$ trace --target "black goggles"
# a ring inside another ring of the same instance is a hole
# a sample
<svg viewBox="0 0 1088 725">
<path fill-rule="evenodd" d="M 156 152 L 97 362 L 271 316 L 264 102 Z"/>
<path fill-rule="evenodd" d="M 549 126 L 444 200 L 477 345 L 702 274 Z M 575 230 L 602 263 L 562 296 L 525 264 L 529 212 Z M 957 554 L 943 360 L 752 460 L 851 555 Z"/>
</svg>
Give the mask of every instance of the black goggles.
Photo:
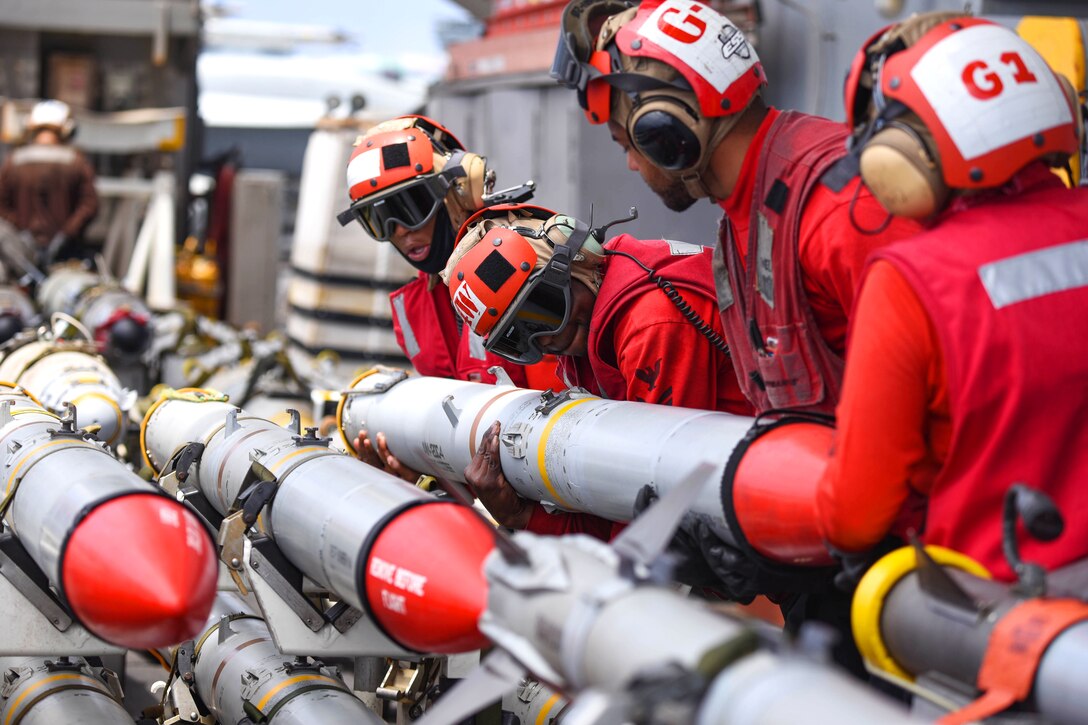
<svg viewBox="0 0 1088 725">
<path fill-rule="evenodd" d="M 358 221 L 370 236 L 379 241 L 390 241 L 397 225 L 409 230 L 419 229 L 430 221 L 447 195 L 451 181 L 444 173 L 421 178 L 410 185 L 375 200 L 365 197 L 356 202 L 348 209 L 338 214 L 337 218 L 342 227 L 354 220 Z"/>
<path fill-rule="evenodd" d="M 634 6 L 632 0 L 573 0 L 565 7 L 561 22 L 560 35 L 549 76 L 565 86 L 578 91 L 581 105 L 585 107 L 583 98 L 589 80 L 601 73 L 588 63 L 595 48 L 596 40 L 589 27 L 592 19 L 614 15 Z"/>
<path fill-rule="evenodd" d="M 524 365 L 537 364 L 543 357 L 543 353 L 535 343 L 538 337 L 559 334 L 569 322 L 571 306 L 571 265 L 590 234 L 590 227 L 581 221 L 575 221 L 575 227 L 566 243 L 555 247 L 552 257 L 544 267 L 533 275 L 515 297 L 507 311 L 488 335 L 485 344 L 487 350 L 507 360 Z"/>
</svg>

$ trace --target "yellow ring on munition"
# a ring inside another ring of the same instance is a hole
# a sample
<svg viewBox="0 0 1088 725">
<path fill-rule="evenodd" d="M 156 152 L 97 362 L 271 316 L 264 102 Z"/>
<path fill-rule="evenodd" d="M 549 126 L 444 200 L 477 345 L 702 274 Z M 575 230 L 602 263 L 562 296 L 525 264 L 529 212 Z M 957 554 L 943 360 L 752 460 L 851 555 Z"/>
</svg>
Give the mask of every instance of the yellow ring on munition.
<svg viewBox="0 0 1088 725">
<path fill-rule="evenodd" d="M 116 417 L 116 433 L 105 442 L 112 446 L 117 438 L 121 435 L 124 427 L 124 415 L 117 402 L 104 394 L 96 392 L 90 392 L 76 397 L 70 401 L 78 410 L 79 402 L 85 400 L 93 398 L 105 401 L 114 412 Z"/>
<path fill-rule="evenodd" d="M 20 385 L 19 384 L 7 381 L 0 381 L 0 387 L 6 387 L 12 389 L 13 392 L 17 394 L 23 395 L 31 400 L 36 404 L 44 408 L 45 407 L 31 392 Z"/>
<path fill-rule="evenodd" d="M 71 439 L 61 439 L 47 442 L 35 448 L 19 460 L 18 464 L 13 469 L 6 482 L 4 492 L 6 496 L 9 493 L 18 474 L 21 469 L 26 462 L 33 459 L 37 453 L 43 450 L 60 445 L 69 445 L 100 450 L 97 446 Z"/>
<path fill-rule="evenodd" d="M 905 546 L 884 556 L 866 572 L 859 583 L 854 595 L 851 608 L 851 621 L 854 638 L 860 652 L 865 660 L 876 668 L 912 682 L 916 678 L 897 663 L 888 650 L 882 636 L 880 623 L 885 599 L 899 581 L 918 568 L 917 557 L 913 547 Z M 990 579 L 991 575 L 981 564 L 967 556 L 949 549 L 937 546 L 926 546 L 925 550 L 939 565 L 957 568 L 984 579 Z"/>
<path fill-rule="evenodd" d="M 319 680 L 330 683 L 338 687 L 336 689 L 342 689 L 342 685 L 334 679 L 320 675 L 301 675 L 286 680 L 280 683 L 271 689 L 261 699 L 257 704 L 257 709 L 263 712 L 265 707 L 274 696 L 283 689 L 298 682 L 312 680 Z"/>
<path fill-rule="evenodd" d="M 108 694 L 102 685 L 95 680 L 84 675 L 76 673 L 67 673 L 65 674 L 60 674 L 41 680 L 30 687 L 19 696 L 12 705 L 8 715 L 4 722 L 4 725 L 9 725 L 23 700 L 36 690 L 50 683 L 62 680 L 81 680 L 95 686 L 94 689 L 104 694 Z"/>
<path fill-rule="evenodd" d="M 150 454 L 146 444 L 146 429 L 153 414 L 165 401 L 177 399 L 170 397 L 170 393 L 206 393 L 210 394 L 215 392 L 206 388 L 186 387 L 171 391 L 167 390 L 161 393 L 158 399 L 150 405 L 141 423 L 139 434 L 139 440 L 142 458 L 145 463 L 152 472 L 154 477 L 158 478 L 161 472 L 153 463 L 150 458 Z"/>
<path fill-rule="evenodd" d="M 547 716 L 561 697 L 557 694 L 553 694 L 548 698 L 535 721 L 535 725 L 544 725 L 547 721 Z"/>
<path fill-rule="evenodd" d="M 588 402 L 597 398 L 588 397 L 569 402 L 563 405 L 550 414 L 548 422 L 543 429 L 538 447 L 537 462 L 542 481 L 547 489 L 559 504 L 569 507 L 573 507 L 559 495 L 551 481 L 546 469 L 545 460 L 545 454 L 548 440 L 552 430 L 559 419 L 575 406 Z"/>
<path fill-rule="evenodd" d="M 343 412 L 348 396 L 342 393 L 339 400 L 336 411 L 337 429 L 342 441 L 345 446 L 347 451 L 355 453 L 357 457 L 358 453 L 352 443 L 348 440 L 343 428 Z M 352 389 L 360 382 L 364 379 L 379 372 L 378 368 L 372 368 L 357 376 L 350 384 L 347 388 Z"/>
</svg>

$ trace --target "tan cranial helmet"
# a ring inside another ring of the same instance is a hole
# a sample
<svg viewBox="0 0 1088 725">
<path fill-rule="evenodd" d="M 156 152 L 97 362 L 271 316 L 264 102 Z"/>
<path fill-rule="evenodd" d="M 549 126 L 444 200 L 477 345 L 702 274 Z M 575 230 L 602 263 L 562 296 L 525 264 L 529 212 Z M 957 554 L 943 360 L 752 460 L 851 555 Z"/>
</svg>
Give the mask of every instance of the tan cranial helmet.
<svg viewBox="0 0 1088 725">
<path fill-rule="evenodd" d="M 1000 187 L 1027 165 L 1040 159 L 1058 165 L 1078 150 L 1082 133 L 1080 103 L 1070 84 L 1052 70 L 1030 44 L 1009 29 L 987 20 L 949 13 L 927 13 L 888 28 L 871 38 L 856 55 L 846 86 L 847 122 L 853 130 L 852 151 L 858 155 L 862 179 L 891 214 L 914 218 L 929 218 L 944 208 L 953 194 Z"/>
<path fill-rule="evenodd" d="M 666 174 L 683 182 L 689 194 L 696 199 L 711 196 L 704 175 L 714 149 L 736 124 L 767 82 L 757 54 L 741 31 L 729 19 L 697 0 L 646 0 L 639 5 L 611 15 L 602 23 L 592 54 L 561 40 L 563 68 L 582 66 L 586 87 L 578 94 L 591 124 L 612 120 L 623 126 L 637 151 Z M 582 23 L 593 22 L 592 3 L 581 14 Z M 572 2 L 564 26 L 576 23 L 573 12 L 579 5 Z M 552 71 L 561 83 L 569 81 Z"/>
</svg>

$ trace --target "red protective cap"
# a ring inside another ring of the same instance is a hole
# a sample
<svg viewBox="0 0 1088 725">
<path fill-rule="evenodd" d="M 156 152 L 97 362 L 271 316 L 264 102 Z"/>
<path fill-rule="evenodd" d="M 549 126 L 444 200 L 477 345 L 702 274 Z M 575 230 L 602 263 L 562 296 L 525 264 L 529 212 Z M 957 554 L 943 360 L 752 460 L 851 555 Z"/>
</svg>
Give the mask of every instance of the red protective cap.
<svg viewBox="0 0 1088 725">
<path fill-rule="evenodd" d="M 163 647 L 190 639 L 202 632 L 216 593 L 217 561 L 211 539 L 195 516 L 179 504 L 159 495 L 140 493 L 113 499 L 96 507 L 75 528 L 68 540 L 61 564 L 63 593 L 77 619 L 95 635 L 111 643 L 135 649 Z"/>
<path fill-rule="evenodd" d="M 385 633 L 400 645 L 416 651 L 448 654 L 476 650 L 489 644 L 476 624 L 486 606 L 487 586 L 482 569 L 484 561 L 493 548 L 493 533 L 478 515 L 459 504 L 439 502 L 419 505 L 402 512 L 380 532 L 369 552 L 361 595 Z"/>
</svg>

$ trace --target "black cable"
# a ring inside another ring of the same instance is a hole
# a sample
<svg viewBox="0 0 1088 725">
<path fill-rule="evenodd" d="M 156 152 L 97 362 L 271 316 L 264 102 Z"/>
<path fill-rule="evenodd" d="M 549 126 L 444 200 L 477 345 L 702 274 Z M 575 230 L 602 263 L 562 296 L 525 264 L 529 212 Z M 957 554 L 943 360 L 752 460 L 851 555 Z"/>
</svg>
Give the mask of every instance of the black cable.
<svg viewBox="0 0 1088 725">
<path fill-rule="evenodd" d="M 632 261 L 647 272 L 649 280 L 661 290 L 687 321 L 719 351 L 725 355 L 730 357 L 730 349 L 722 336 L 715 332 L 710 324 L 705 321 L 701 317 L 684 298 L 672 282 L 664 278 L 637 258 L 628 253 L 610 249 L 605 249 L 604 254 L 622 256 Z"/>
</svg>

